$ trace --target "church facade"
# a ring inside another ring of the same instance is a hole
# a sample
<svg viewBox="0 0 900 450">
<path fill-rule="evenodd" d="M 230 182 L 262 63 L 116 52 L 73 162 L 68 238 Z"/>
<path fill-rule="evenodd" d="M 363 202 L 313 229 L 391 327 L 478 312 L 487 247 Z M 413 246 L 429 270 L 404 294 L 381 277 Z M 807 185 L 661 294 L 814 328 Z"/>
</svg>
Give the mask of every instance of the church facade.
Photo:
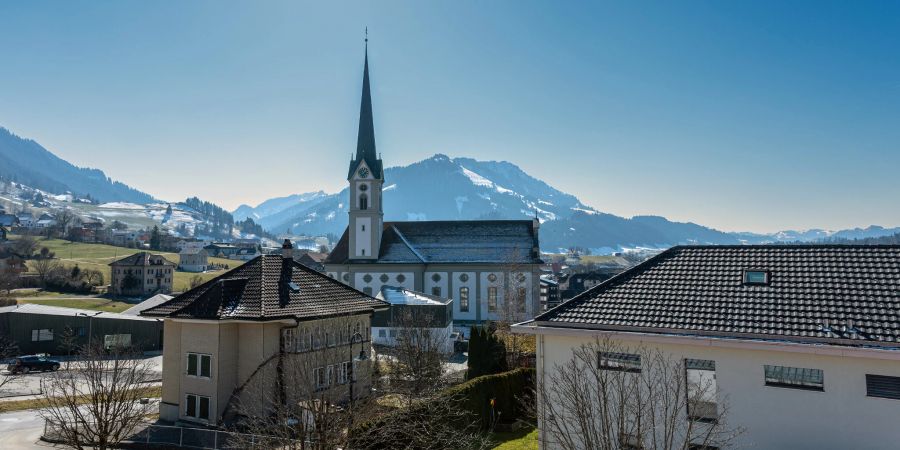
<svg viewBox="0 0 900 450">
<path fill-rule="evenodd" d="M 325 270 L 328 275 L 370 295 L 376 295 L 385 286 L 392 286 L 452 299 L 454 326 L 467 334 L 469 325 L 491 321 L 517 322 L 531 318 L 540 312 L 540 269 L 539 220 L 395 221 L 384 221 L 383 202 L 384 171 L 382 161 L 376 151 L 367 54 L 364 67 L 357 150 L 355 157 L 350 163 L 347 179 L 349 186 L 349 225 L 325 262 Z"/>
</svg>

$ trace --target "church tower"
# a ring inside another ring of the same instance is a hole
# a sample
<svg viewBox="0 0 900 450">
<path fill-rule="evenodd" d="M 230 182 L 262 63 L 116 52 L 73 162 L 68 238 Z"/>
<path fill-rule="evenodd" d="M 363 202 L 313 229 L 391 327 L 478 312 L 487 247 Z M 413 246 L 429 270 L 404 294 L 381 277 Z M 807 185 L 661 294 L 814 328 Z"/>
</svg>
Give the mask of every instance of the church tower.
<svg viewBox="0 0 900 450">
<path fill-rule="evenodd" d="M 370 90 L 366 39 L 366 51 L 364 68 L 357 148 L 355 157 L 350 163 L 348 175 L 349 191 L 349 258 L 361 260 L 374 260 L 378 259 L 383 227 L 382 192 L 384 180 L 382 161 L 377 156 L 375 144 L 372 104 Z"/>
</svg>

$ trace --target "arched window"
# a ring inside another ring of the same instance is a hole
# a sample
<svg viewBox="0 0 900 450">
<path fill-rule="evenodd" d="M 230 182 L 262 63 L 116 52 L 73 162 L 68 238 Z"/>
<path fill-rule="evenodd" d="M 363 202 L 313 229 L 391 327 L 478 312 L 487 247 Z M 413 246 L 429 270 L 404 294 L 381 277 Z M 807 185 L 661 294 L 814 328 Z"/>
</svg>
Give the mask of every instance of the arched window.
<svg viewBox="0 0 900 450">
<path fill-rule="evenodd" d="M 359 209 L 362 210 L 367 210 L 368 208 L 368 196 L 364 194 L 361 194 L 359 198 Z"/>
</svg>

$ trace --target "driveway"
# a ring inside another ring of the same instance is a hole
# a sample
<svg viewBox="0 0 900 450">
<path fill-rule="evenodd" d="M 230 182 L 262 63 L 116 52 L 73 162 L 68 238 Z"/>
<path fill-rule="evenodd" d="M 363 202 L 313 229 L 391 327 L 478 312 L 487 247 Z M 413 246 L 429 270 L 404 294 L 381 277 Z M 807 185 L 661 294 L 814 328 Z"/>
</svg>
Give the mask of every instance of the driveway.
<svg viewBox="0 0 900 450">
<path fill-rule="evenodd" d="M 44 421 L 38 414 L 37 410 L 27 410 L 0 414 L 0 448 L 5 449 L 45 449 L 52 446 L 39 440 L 43 430 Z"/>
</svg>

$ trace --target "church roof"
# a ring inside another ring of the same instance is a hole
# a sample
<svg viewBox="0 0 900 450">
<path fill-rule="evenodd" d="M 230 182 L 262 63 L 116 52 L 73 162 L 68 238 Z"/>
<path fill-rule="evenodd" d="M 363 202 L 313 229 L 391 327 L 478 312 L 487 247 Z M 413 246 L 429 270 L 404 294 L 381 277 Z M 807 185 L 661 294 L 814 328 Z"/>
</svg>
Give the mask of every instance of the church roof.
<svg viewBox="0 0 900 450">
<path fill-rule="evenodd" d="M 352 260 L 349 251 L 349 235 L 346 229 L 325 264 L 374 263 L 402 264 L 407 263 L 481 263 L 530 264 L 541 263 L 538 247 L 538 236 L 532 220 L 475 220 L 471 221 L 429 221 L 385 222 L 378 260 Z"/>
<path fill-rule="evenodd" d="M 377 156 L 374 132 L 374 125 L 369 77 L 367 50 L 366 51 L 359 122 L 358 141 L 356 155 L 355 159 L 350 164 L 348 175 L 348 179 L 352 178 L 354 172 L 362 161 L 365 161 L 371 172 L 373 177 L 377 179 L 383 178 L 382 162 Z"/>
</svg>

